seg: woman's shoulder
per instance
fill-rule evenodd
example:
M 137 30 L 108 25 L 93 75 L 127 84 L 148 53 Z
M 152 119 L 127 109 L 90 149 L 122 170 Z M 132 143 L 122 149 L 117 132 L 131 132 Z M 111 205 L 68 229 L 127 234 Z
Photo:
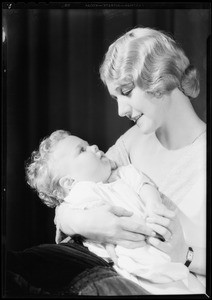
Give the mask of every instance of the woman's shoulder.
M 126 131 L 122 136 L 124 138 L 131 138 L 135 136 L 136 135 L 141 134 L 141 131 L 137 125 L 135 125 L 133 126 Z
M 140 141 L 143 135 L 142 131 L 141 131 L 137 125 L 135 125 L 133 126 L 123 134 L 120 138 L 124 143 L 126 148 L 127 149 L 129 150 L 133 145 L 136 140 L 137 142 L 138 138 Z

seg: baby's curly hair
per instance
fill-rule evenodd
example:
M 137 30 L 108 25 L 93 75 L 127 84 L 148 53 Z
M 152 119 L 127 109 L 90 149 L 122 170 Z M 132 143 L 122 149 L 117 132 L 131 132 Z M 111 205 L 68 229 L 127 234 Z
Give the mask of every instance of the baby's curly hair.
M 29 159 L 27 160 L 25 165 L 26 177 L 27 182 L 30 186 L 33 189 L 37 192 L 40 199 L 48 206 L 53 208 L 59 205 L 63 200 L 65 196 L 65 192 L 59 183 L 59 179 L 54 173 L 49 163 L 50 161 L 51 155 L 57 143 L 67 137 L 71 135 L 71 133 L 67 131 L 63 130 L 55 130 L 51 135 L 44 138 L 41 142 L 37 151 L 33 151 Z

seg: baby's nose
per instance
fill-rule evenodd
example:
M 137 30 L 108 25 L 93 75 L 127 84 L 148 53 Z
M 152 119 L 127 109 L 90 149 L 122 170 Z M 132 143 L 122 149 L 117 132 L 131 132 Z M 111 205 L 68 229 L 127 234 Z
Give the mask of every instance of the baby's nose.
M 91 145 L 90 147 L 91 151 L 95 152 L 94 153 L 98 151 L 99 150 L 97 145 Z

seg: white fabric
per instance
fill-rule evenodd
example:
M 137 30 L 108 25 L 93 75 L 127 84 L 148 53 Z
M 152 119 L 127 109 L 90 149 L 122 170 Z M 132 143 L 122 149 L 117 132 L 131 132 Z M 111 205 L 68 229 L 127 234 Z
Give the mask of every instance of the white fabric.
M 109 149 L 107 156 L 118 163 L 119 165 L 131 163 L 152 179 L 159 188 L 159 190 L 174 202 L 179 207 L 179 216 L 187 243 L 188 245 L 206 248 L 206 133 L 202 134 L 194 143 L 178 150 L 169 150 L 163 147 L 154 133 L 147 135 L 142 135 L 138 127 L 134 126 L 119 139 L 114 146 Z M 165 294 L 174 293 L 178 294 L 189 293 L 205 293 L 205 288 L 201 283 L 205 282 L 205 276 L 198 276 L 198 279 L 190 273 L 188 283 L 188 290 L 184 285 L 175 283 L 169 284 L 150 284 L 144 281 L 140 281 L 141 286 L 145 288 L 152 293 L 157 294 Z M 131 146 L 128 154 L 125 143 L 129 140 L 131 135 L 135 138 L 130 142 Z
M 139 192 L 144 183 L 152 183 L 147 177 L 136 170 L 132 165 L 127 165 L 129 166 L 120 167 L 116 173 L 116 180 L 110 183 L 79 182 L 75 184 L 69 194 L 61 205 L 57 210 L 56 220 L 57 230 L 56 242 L 60 242 L 60 235 L 59 224 L 61 221 L 59 211 L 62 206 L 68 205 L 76 209 L 88 209 L 97 205 L 103 202 L 123 207 L 134 212 L 135 217 L 139 220 L 144 216 L 145 206 L 142 200 L 139 196 Z M 145 247 L 133 249 L 127 249 L 120 246 L 116 246 L 115 250 L 118 257 L 118 267 L 115 268 L 119 272 L 126 271 L 136 276 L 158 283 L 165 283 L 178 280 L 187 279 L 188 275 L 188 268 L 181 263 L 172 263 L 168 255 L 149 245 L 145 246 Z M 85 242 L 84 245 L 88 247 L 90 251 L 104 258 L 109 258 L 108 254 L 104 247 L 94 242 Z
M 206 158 L 206 134 L 204 134 L 191 145 L 178 150 L 168 150 L 161 145 L 154 133 L 142 136 L 139 132 L 140 138 L 139 152 L 133 145 L 130 155 L 133 159 L 128 158 L 131 163 L 139 170 L 148 176 L 159 187 L 159 191 L 165 195 L 170 199 L 178 206 L 180 213 L 180 217 L 187 242 L 194 246 L 205 247 L 206 243 Z M 118 141 L 107 153 L 107 156 L 116 161 L 120 160 L 119 152 L 124 150 L 127 156 L 127 153 L 124 144 L 124 135 Z M 123 163 L 127 164 L 126 157 Z M 135 153 L 138 152 L 137 159 Z

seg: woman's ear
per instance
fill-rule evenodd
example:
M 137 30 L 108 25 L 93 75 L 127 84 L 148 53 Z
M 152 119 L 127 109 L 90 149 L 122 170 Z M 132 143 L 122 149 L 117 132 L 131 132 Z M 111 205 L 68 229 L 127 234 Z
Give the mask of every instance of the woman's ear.
M 60 187 L 61 186 L 63 188 L 70 190 L 72 185 L 74 181 L 74 179 L 73 179 L 69 176 L 65 176 L 63 177 L 59 180 Z
M 156 100 L 161 99 L 163 99 L 164 94 L 160 91 L 152 92 L 148 91 L 146 92 L 149 97 L 149 100 L 153 102 Z
M 155 97 L 159 99 L 163 97 L 163 95 L 160 91 L 156 91 L 154 94 Z

